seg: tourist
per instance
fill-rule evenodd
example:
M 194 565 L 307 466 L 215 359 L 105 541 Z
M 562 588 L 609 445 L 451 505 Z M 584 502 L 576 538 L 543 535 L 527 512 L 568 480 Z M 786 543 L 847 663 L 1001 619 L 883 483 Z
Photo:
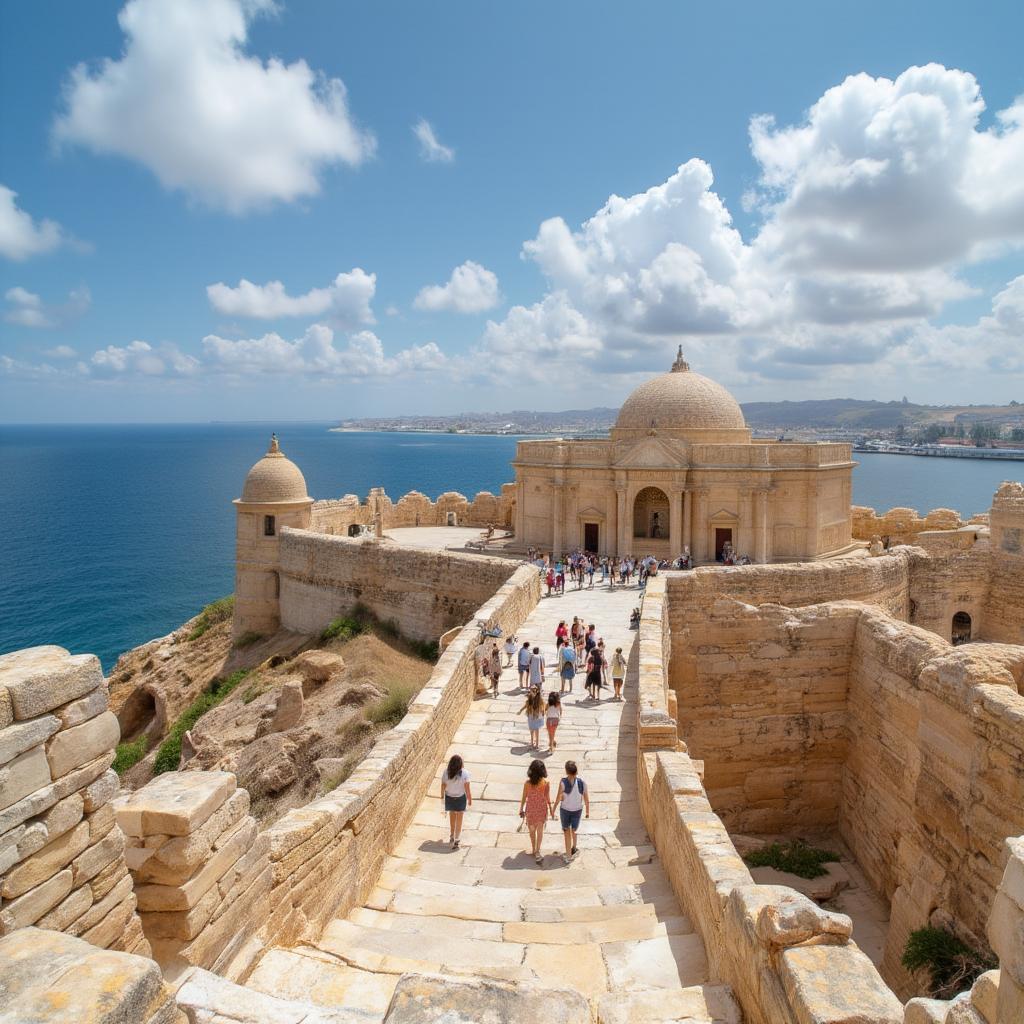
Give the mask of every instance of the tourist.
M 537 864 L 542 864 L 541 847 L 544 829 L 549 814 L 553 817 L 546 767 L 540 759 L 534 759 L 528 767 L 527 780 L 523 786 L 519 814 L 525 821 L 529 831 L 532 854 Z
M 560 681 L 560 693 L 573 692 L 573 683 L 577 666 L 577 657 L 574 648 L 569 644 L 563 644 L 559 650 L 558 670 Z
M 639 629 L 641 614 L 639 607 L 634 607 L 631 613 L 629 626 L 630 630 Z
M 627 664 L 621 647 L 617 647 L 611 661 L 611 667 L 612 679 L 614 690 L 614 696 L 616 700 L 622 701 L 622 691 Z
M 477 692 L 481 693 L 486 690 L 489 682 L 489 652 L 487 646 L 487 641 L 485 637 L 481 635 L 481 640 L 474 652 L 474 660 L 477 671 Z
M 529 682 L 532 687 L 541 688 L 545 679 L 544 660 L 539 647 L 535 646 L 532 650 L 529 662 Z
M 497 643 L 494 643 L 490 657 L 489 667 L 492 691 L 492 696 L 497 699 L 499 688 L 499 682 L 502 670 L 501 657 Z
M 556 592 L 561 595 L 564 595 L 565 589 L 565 578 L 564 571 L 559 571 L 556 575 L 555 582 Z
M 560 722 L 562 711 L 560 697 L 559 693 L 553 691 L 549 694 L 546 711 L 546 727 L 549 738 L 549 752 L 553 752 L 557 745 L 555 737 L 557 728 Z
M 593 589 L 594 581 L 595 567 L 593 559 L 588 559 L 587 567 L 586 569 L 588 580 L 588 589 Z
M 556 646 L 556 655 L 560 650 L 561 646 L 566 643 L 568 636 L 568 628 L 565 620 L 560 620 L 555 632 Z
M 512 663 L 512 660 L 516 653 L 516 638 L 510 635 L 506 640 L 504 644 L 504 650 L 506 657 L 505 668 L 511 667 Z
M 599 691 L 602 685 L 603 657 L 599 649 L 595 646 L 590 652 L 587 661 L 586 688 L 591 699 L 597 700 L 599 696 Z
M 526 713 L 530 739 L 529 749 L 534 750 L 539 749 L 539 733 L 544 721 L 544 703 L 540 687 L 531 685 L 523 705 L 516 714 Z
M 596 645 L 597 641 L 595 624 L 591 623 L 587 628 L 584 641 L 584 649 L 586 654 L 589 655 L 592 650 Z
M 524 641 L 522 646 L 519 650 L 518 657 L 519 689 L 526 689 L 529 672 L 529 668 L 531 656 L 530 646 L 528 641 Z
M 545 582 L 547 589 L 547 596 L 551 596 L 553 587 L 554 589 L 556 578 L 554 568 L 549 567 L 545 577 Z
M 467 807 L 472 805 L 472 798 L 469 773 L 465 770 L 462 757 L 456 753 L 450 759 L 441 776 L 441 797 L 443 801 L 443 813 L 448 815 L 450 823 L 450 843 L 453 850 L 459 850 L 464 813 Z
M 583 639 L 583 627 L 578 617 L 574 616 L 572 625 L 570 631 L 570 639 L 578 659 L 582 653 Z
M 586 817 L 589 818 L 589 792 L 583 779 L 579 777 L 576 763 L 570 760 L 565 763 L 566 776 L 561 779 L 557 795 L 552 808 L 552 818 L 555 808 L 559 810 L 565 845 L 565 851 L 562 861 L 567 865 L 578 852 L 577 835 L 582 813 L 585 807 Z

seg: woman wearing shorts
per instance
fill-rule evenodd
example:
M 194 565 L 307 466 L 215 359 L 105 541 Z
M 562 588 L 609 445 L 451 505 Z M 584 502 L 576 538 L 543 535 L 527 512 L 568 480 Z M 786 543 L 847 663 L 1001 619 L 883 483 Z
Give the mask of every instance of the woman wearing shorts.
M 531 686 L 524 703 L 517 714 L 525 712 L 527 716 L 528 727 L 530 732 L 530 749 L 539 749 L 539 734 L 544 721 L 544 701 L 539 686 Z
M 566 865 L 577 853 L 577 834 L 584 807 L 589 819 L 589 792 L 583 780 L 577 775 L 577 767 L 574 761 L 567 761 L 565 765 L 566 776 L 561 779 L 558 790 L 558 794 L 553 805 L 552 817 L 556 808 L 559 812 L 565 845 L 563 861 Z
M 448 815 L 450 822 L 450 842 L 453 850 L 459 849 L 462 824 L 465 810 L 472 802 L 469 773 L 465 770 L 462 757 L 456 754 L 452 756 L 441 776 L 441 795 L 444 805 L 444 813 Z
M 553 752 L 556 748 L 557 744 L 555 737 L 557 728 L 560 722 L 562 710 L 559 693 L 552 691 L 549 695 L 546 710 L 546 726 L 549 738 L 549 752 Z

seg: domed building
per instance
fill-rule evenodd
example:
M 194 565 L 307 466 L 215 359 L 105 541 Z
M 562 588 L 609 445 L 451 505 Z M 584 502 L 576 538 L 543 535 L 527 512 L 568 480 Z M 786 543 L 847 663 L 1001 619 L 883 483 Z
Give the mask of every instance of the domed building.
M 851 447 L 840 443 L 785 443 L 753 438 L 735 398 L 719 384 L 691 370 L 680 351 L 670 371 L 641 384 L 625 401 L 608 439 L 521 441 L 514 458 L 516 546 L 560 553 L 577 548 L 603 554 L 676 557 L 688 548 L 696 564 L 720 561 L 726 546 L 758 563 L 824 559 L 847 553 L 856 547 L 851 538 Z
M 234 630 L 235 636 L 248 632 L 266 634 L 274 632 L 280 625 L 279 533 L 284 525 L 307 530 L 310 526 L 314 501 L 307 493 L 306 482 L 300 469 L 281 452 L 276 435 L 272 435 L 268 451 L 249 471 L 244 481 L 241 497 L 233 502 L 236 508 L 236 568 Z

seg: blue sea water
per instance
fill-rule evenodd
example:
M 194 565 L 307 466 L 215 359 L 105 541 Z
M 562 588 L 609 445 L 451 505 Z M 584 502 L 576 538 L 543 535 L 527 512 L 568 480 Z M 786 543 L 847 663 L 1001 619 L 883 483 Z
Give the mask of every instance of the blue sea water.
M 195 425 L 0 426 L 0 653 L 45 642 L 99 655 L 108 671 L 121 652 L 169 631 L 233 588 L 234 508 L 246 471 L 265 451 L 271 427 L 261 424 Z M 330 432 L 328 423 L 278 425 L 283 451 L 301 467 L 313 497 L 335 497 L 381 485 L 395 498 L 415 488 L 432 497 L 451 489 L 469 496 L 511 480 L 515 437 L 424 434 Z M 864 455 L 854 475 L 854 502 L 882 509 L 903 505 L 923 510 L 944 505 L 968 514 L 987 509 L 1000 480 L 1024 476 L 1024 463 L 999 464 L 983 461 Z

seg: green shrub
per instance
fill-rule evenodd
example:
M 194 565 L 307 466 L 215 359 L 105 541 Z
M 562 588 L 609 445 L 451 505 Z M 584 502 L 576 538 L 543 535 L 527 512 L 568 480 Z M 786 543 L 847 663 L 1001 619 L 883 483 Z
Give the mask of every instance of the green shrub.
M 262 683 L 257 683 L 247 688 L 242 695 L 241 699 L 242 703 L 247 705 L 260 696 L 268 691 L 270 685 Z
M 322 632 L 319 639 L 321 643 L 326 643 L 332 640 L 338 639 L 343 641 L 348 640 L 365 632 L 368 627 L 364 622 L 351 616 L 335 618 Z
M 811 847 L 798 840 L 785 844 L 774 843 L 761 849 L 747 854 L 744 859 L 749 866 L 754 867 L 768 866 L 809 880 L 827 874 L 826 869 L 822 865 L 827 862 L 839 861 L 839 856 L 830 851 Z
M 995 958 L 971 948 L 955 936 L 943 929 L 929 926 L 910 932 L 901 960 L 903 967 L 909 971 L 928 970 L 931 982 L 930 997 L 944 999 L 951 999 L 960 992 L 970 988 L 974 981 L 980 974 L 997 966 Z
M 234 595 L 229 595 L 213 602 L 204 607 L 199 616 L 195 626 L 188 637 L 188 641 L 194 641 L 202 636 L 215 625 L 231 617 L 234 607 L 235 600 Z
M 146 755 L 148 746 L 148 737 L 143 735 L 130 742 L 122 742 L 117 745 L 115 758 L 113 762 L 112 767 L 118 775 L 122 775 L 140 761 Z
M 408 639 L 406 642 L 412 650 L 415 656 L 430 663 L 436 663 L 440 656 L 439 645 L 437 641 L 424 641 Z
M 399 683 L 389 688 L 389 693 L 367 708 L 365 712 L 367 718 L 375 724 L 390 727 L 397 725 L 404 717 L 408 710 L 416 691 L 413 686 Z
M 247 631 L 234 641 L 233 647 L 238 648 L 243 648 L 251 646 L 264 638 L 263 634 L 252 631 Z
M 181 756 L 181 745 L 185 732 L 191 729 L 202 716 L 225 699 L 250 673 L 252 669 L 240 669 L 223 679 L 215 679 L 203 694 L 195 699 L 173 724 L 167 736 L 161 744 L 154 762 L 153 771 L 154 775 L 178 769 Z

